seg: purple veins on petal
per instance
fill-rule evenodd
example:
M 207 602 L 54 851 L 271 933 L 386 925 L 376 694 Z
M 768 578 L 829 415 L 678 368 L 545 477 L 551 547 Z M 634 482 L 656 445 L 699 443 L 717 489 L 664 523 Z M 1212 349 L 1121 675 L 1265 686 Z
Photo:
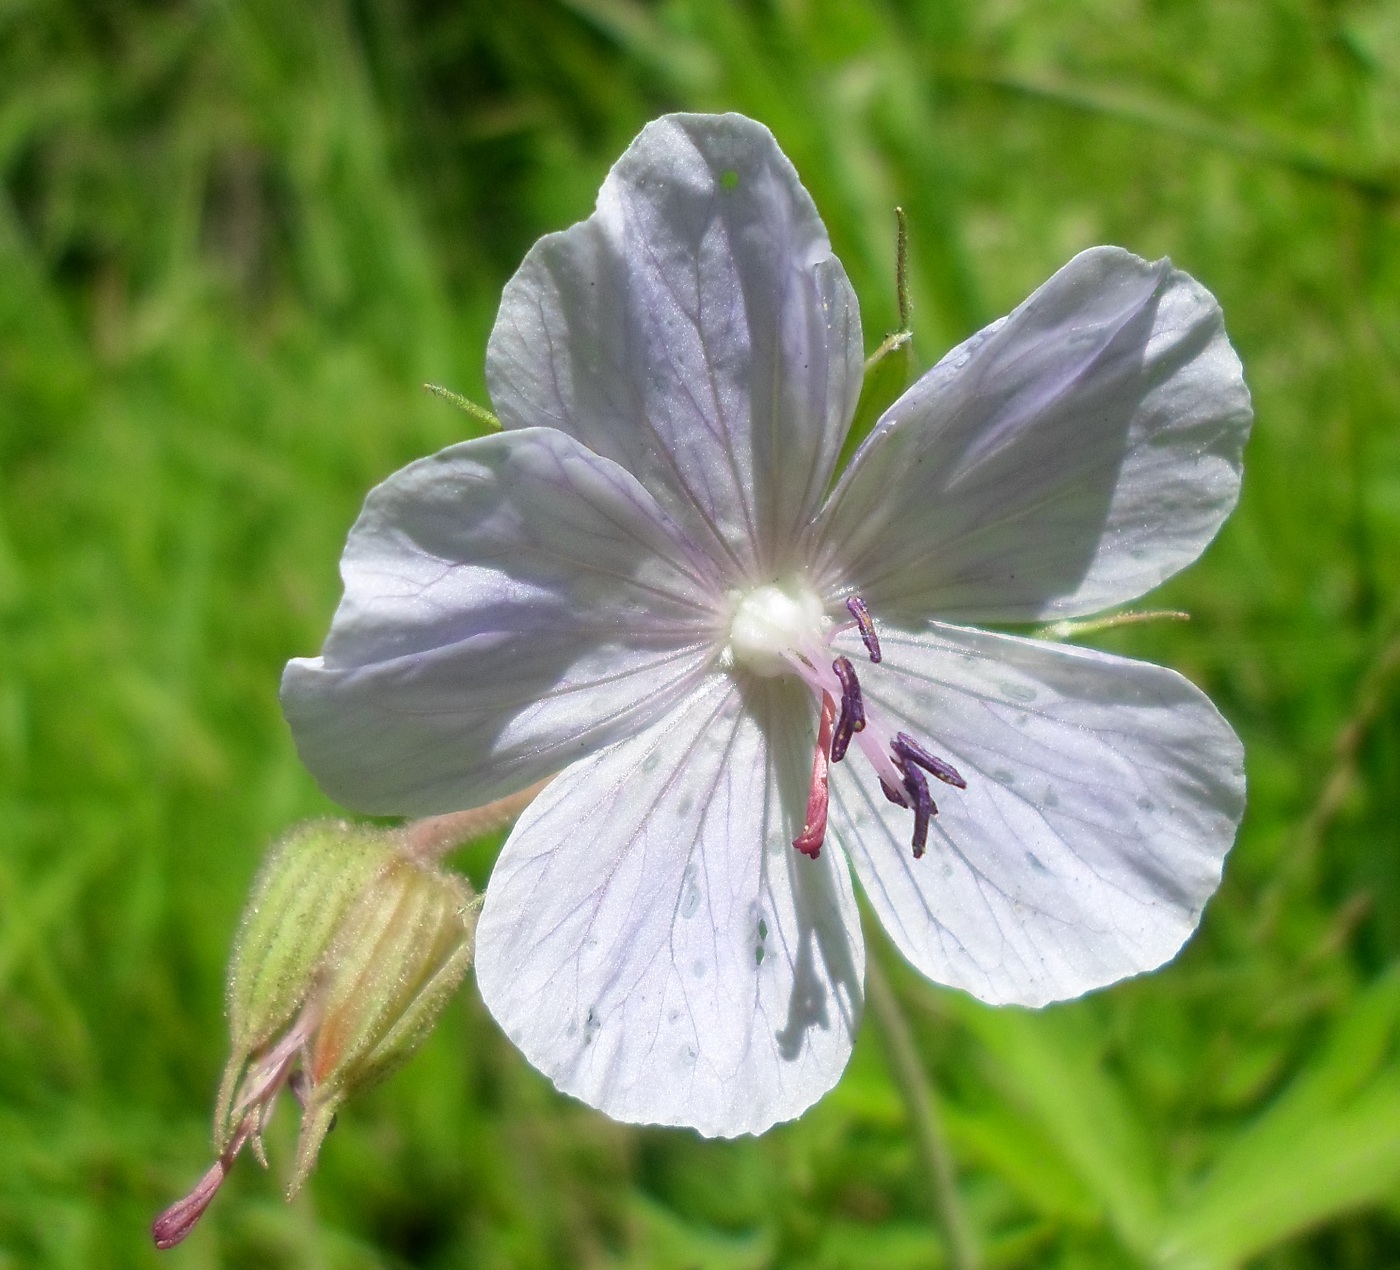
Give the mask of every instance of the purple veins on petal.
M 833 669 L 842 687 L 842 697 L 839 717 L 832 740 L 831 756 L 832 762 L 839 762 L 844 758 L 853 735 L 863 730 L 866 724 L 863 700 L 859 683 L 851 662 L 843 656 L 835 659 Z
M 952 765 L 928 752 L 915 740 L 906 733 L 900 731 L 895 737 L 892 747 L 896 754 L 905 761 L 905 770 L 910 770 L 909 764 L 916 765 L 943 782 L 960 789 L 966 789 L 966 781 Z
M 854 595 L 847 599 L 846 606 L 855 621 L 871 662 L 877 664 L 881 662 L 882 656 L 877 633 L 867 606 L 860 596 Z

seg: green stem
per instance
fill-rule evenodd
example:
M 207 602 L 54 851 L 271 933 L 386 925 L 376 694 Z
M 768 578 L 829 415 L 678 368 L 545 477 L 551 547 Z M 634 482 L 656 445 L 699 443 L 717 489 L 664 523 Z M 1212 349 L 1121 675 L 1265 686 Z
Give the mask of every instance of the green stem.
M 946 1244 L 951 1270 L 978 1270 L 980 1263 L 969 1220 L 957 1186 L 955 1166 L 945 1133 L 936 1096 L 920 1061 L 910 1029 L 897 999 L 872 948 L 866 971 L 867 997 L 884 1036 L 892 1074 L 905 1101 L 910 1121 L 932 1182 L 932 1199 Z

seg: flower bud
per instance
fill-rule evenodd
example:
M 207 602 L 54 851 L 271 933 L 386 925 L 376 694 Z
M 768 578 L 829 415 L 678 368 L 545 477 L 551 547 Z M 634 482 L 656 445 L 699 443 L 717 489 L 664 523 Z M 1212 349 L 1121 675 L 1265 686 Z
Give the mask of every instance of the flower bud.
M 297 827 L 272 848 L 257 876 L 235 940 L 226 988 L 232 1051 L 221 1082 L 214 1123 L 215 1149 L 222 1152 L 238 1127 L 232 1114 L 233 1094 L 251 1056 L 292 1024 L 320 975 L 322 961 L 344 915 L 386 860 L 385 834 L 377 830 L 337 821 L 316 821 Z
M 266 1165 L 261 1137 L 282 1088 L 289 1086 L 303 1107 L 303 1119 L 289 1198 L 305 1181 L 338 1108 L 347 1096 L 380 1081 L 409 1058 L 429 1033 L 471 963 L 479 901 L 463 879 L 441 870 L 414 834 L 323 820 L 297 828 L 273 848 L 259 873 L 235 942 L 227 989 L 232 1054 L 223 1076 L 215 1117 L 216 1162 L 192 1192 L 158 1217 L 152 1230 L 158 1247 L 171 1247 L 186 1236 L 209 1205 L 244 1144 Z
M 325 958 L 326 979 L 319 996 L 319 1023 L 310 1042 L 305 1072 L 310 1081 L 289 1197 L 299 1189 L 313 1166 L 321 1143 L 342 1100 L 381 1081 L 404 1063 L 428 1035 L 471 963 L 479 902 L 465 882 L 421 861 L 395 855 L 385 863 L 345 915 Z

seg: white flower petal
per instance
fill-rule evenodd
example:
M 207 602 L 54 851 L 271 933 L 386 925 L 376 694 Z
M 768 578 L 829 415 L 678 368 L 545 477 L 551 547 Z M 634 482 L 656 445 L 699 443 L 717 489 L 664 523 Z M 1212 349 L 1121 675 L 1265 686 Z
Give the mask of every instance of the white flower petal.
M 399 471 L 371 492 L 348 541 L 341 567 L 346 590 L 320 658 L 291 661 L 284 674 L 281 700 L 304 761 L 330 796 L 366 812 L 422 815 L 478 805 L 528 784 L 656 718 L 702 674 L 715 652 L 714 593 L 705 564 L 631 475 L 555 430 L 531 429 L 460 444 Z
M 1164 260 L 1152 265 L 1120 249 L 1101 247 L 1078 255 L 1009 316 L 953 351 L 893 405 L 858 455 L 824 515 L 821 573 L 832 585 L 853 585 L 880 615 L 970 621 L 1018 621 L 1086 614 L 1134 599 L 1198 557 L 1238 499 L 1241 453 L 1252 415 L 1240 365 L 1225 336 L 1219 306 L 1204 288 Z
M 815 862 L 793 850 L 811 765 L 812 709 L 801 686 L 772 679 L 740 691 L 727 676 L 714 675 L 669 719 L 569 769 L 549 785 L 521 819 L 501 854 L 488 888 L 477 936 L 476 972 L 483 999 L 512 1041 L 560 1088 L 622 1121 L 691 1126 L 713 1137 L 755 1133 L 797 1115 L 834 1085 L 847 1062 L 862 1003 L 864 953 L 850 876 L 840 853 L 829 849 Z
M 539 240 L 505 290 L 488 349 L 487 374 L 493 400 L 505 426 L 545 425 L 562 429 L 633 472 L 705 549 L 751 579 L 793 566 L 797 534 L 820 506 L 863 381 L 858 304 L 810 197 L 766 127 L 737 115 L 673 115 L 648 125 L 610 172 L 589 220 Z
M 883 664 L 861 675 L 865 694 L 926 748 L 952 762 L 968 783 L 964 792 L 931 782 L 938 806 L 924 858 L 914 861 L 910 847 L 911 814 L 886 802 L 868 769 L 848 760 L 832 784 L 832 822 L 881 921 L 903 954 L 925 975 L 995 1004 L 1044 1005 L 1155 967 L 1172 957 L 1192 932 L 1217 881 L 1244 807 L 1243 751 L 1233 731 L 1199 690 L 1171 670 L 1086 650 L 941 625 L 917 637 L 882 629 Z

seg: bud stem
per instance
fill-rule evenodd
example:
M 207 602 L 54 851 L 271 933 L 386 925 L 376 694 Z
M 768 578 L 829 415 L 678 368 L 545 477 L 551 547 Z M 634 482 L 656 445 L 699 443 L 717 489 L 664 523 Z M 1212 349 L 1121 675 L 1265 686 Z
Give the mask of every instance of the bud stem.
M 420 861 L 435 861 L 446 855 L 460 844 L 503 827 L 515 820 L 542 790 L 552 777 L 548 777 L 519 792 L 479 807 L 426 818 L 407 824 L 401 831 L 401 848 L 408 857 Z

